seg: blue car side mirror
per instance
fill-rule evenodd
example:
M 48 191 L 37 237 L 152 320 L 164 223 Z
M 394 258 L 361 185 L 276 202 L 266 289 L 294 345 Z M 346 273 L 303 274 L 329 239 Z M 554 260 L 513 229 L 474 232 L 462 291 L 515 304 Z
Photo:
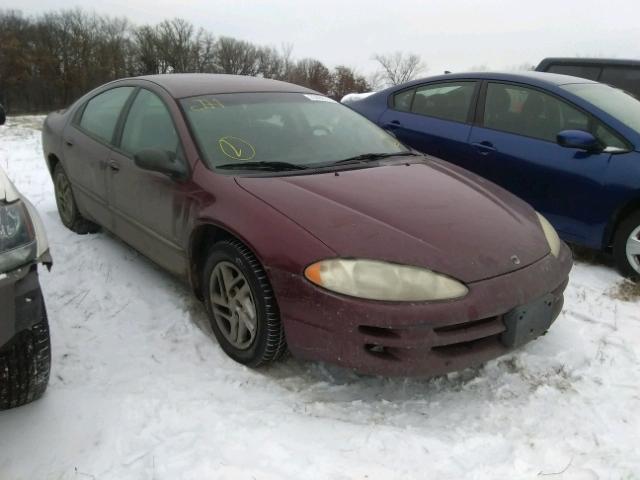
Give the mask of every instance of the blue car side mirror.
M 568 148 L 573 148 L 592 152 L 602 150 L 602 146 L 597 138 L 592 134 L 588 132 L 580 130 L 564 130 L 557 134 L 557 142 L 560 146 Z

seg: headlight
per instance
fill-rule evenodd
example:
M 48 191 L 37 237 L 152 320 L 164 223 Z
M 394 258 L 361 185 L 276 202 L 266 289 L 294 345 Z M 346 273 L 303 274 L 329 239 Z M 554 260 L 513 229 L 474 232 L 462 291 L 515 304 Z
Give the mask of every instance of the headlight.
M 32 260 L 36 257 L 37 247 L 35 239 L 34 229 L 29 217 L 27 210 L 22 202 L 18 201 L 11 204 L 5 205 L 0 204 L 0 272 L 7 272 L 16 268 Z
M 467 294 L 468 290 L 463 284 L 446 276 L 421 268 L 371 260 L 330 259 L 315 263 L 307 267 L 304 273 L 306 278 L 315 284 L 334 292 L 366 299 L 388 301 L 432 301 L 458 298 Z
M 556 231 L 553 226 L 549 223 L 547 219 L 540 214 L 541 213 L 536 212 L 541 225 L 543 231 L 548 242 L 551 252 L 553 256 L 558 257 L 560 250 L 561 245 L 561 241 Z

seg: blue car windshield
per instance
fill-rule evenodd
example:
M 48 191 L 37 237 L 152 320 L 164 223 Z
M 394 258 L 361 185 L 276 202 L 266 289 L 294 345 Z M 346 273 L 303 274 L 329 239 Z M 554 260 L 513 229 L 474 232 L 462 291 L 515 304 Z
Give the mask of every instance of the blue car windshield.
M 568 84 L 560 87 L 587 101 L 620 121 L 635 131 L 640 133 L 640 101 L 633 96 L 619 89 L 602 84 L 590 83 L 579 83 L 575 84 Z
M 316 164 L 328 163 L 370 153 L 385 155 L 405 154 L 409 151 L 387 132 L 354 111 L 326 97 L 313 94 L 287 93 L 240 93 L 211 95 L 187 98 L 181 101 L 185 113 L 206 162 L 213 168 L 236 164 L 242 168 L 242 163 L 283 162 L 301 167 L 312 167 Z

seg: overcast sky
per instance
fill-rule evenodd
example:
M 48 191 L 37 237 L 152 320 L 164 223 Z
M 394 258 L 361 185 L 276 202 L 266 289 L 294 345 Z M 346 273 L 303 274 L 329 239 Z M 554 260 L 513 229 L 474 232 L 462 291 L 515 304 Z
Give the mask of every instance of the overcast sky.
M 0 8 L 17 8 L 28 14 L 82 5 L 84 9 L 128 18 L 138 24 L 159 22 L 164 19 L 179 16 L 218 35 L 227 35 L 266 45 L 279 46 L 283 43 L 294 44 L 293 56 L 297 58 L 314 57 L 331 66 L 342 64 L 356 67 L 360 73 L 368 74 L 377 68 L 371 58 L 374 53 L 385 53 L 398 50 L 419 53 L 428 66 L 427 73 L 436 74 L 444 70 L 459 71 L 485 65 L 493 70 L 514 68 L 525 62 L 536 63 L 546 56 L 607 56 L 621 58 L 640 58 L 640 5 L 638 0 L 529 0 L 422 0 L 314 0 L 184 0 L 180 2 L 168 0 L 108 0 L 79 2 L 75 0 L 0 0 Z

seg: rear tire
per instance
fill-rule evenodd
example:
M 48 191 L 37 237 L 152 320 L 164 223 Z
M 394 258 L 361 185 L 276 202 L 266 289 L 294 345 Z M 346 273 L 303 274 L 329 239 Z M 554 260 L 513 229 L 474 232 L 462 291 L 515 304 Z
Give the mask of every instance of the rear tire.
M 620 223 L 614 236 L 613 251 L 616 265 L 621 274 L 625 276 L 636 280 L 640 279 L 640 212 L 635 212 L 626 218 Z
M 53 179 L 57 209 L 62 223 L 68 228 L 76 233 L 81 234 L 94 233 L 100 230 L 100 226 L 83 217 L 80 213 L 75 200 L 71 186 L 71 184 L 61 163 L 57 163 L 54 169 Z
M 203 295 L 212 328 L 220 345 L 227 355 L 239 363 L 255 368 L 279 360 L 287 350 L 283 327 L 281 323 L 277 303 L 265 271 L 258 260 L 247 247 L 237 240 L 223 240 L 213 246 L 203 269 Z
M 49 327 L 45 308 L 43 303 L 42 312 L 42 320 L 30 329 L 16 334 L 14 338 L 0 349 L 0 410 L 17 407 L 31 402 L 40 398 L 44 393 L 47 387 L 50 373 L 51 357 Z

